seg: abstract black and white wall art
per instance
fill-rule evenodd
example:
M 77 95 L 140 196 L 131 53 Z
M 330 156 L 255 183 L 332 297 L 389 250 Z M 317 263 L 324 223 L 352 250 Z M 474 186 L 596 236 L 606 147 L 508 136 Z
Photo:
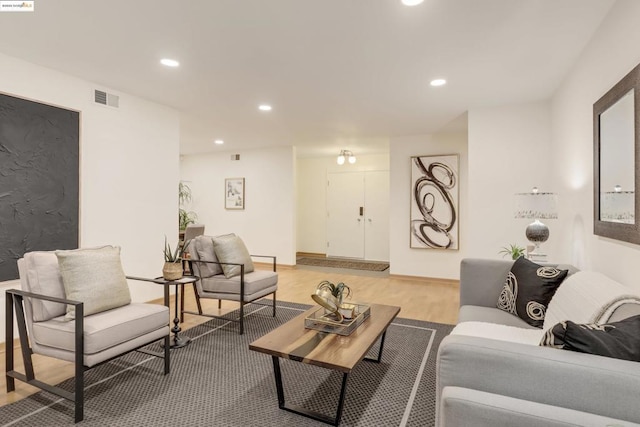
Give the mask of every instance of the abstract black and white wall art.
M 79 221 L 79 112 L 64 109 L 7 95 L 0 93 L 0 281 L 18 279 L 17 261 L 26 252 L 38 250 L 73 249 L 78 247 Z
M 422 156 L 411 156 L 411 196 L 410 219 L 410 248 L 440 249 L 457 250 L 459 246 L 459 217 L 458 213 L 459 187 L 459 157 L 456 153 L 452 155 Z

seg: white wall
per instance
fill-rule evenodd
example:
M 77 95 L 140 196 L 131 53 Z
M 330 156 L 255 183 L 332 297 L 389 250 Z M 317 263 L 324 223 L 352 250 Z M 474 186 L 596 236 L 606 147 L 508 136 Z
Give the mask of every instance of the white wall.
M 640 27 L 637 19 L 640 15 L 640 2 L 633 0 L 619 0 L 615 4 L 561 86 L 552 100 L 553 150 L 555 155 L 553 159 L 553 177 L 563 195 L 560 211 L 559 228 L 555 235 L 561 243 L 558 248 L 560 257 L 569 261 L 581 268 L 599 271 L 626 284 L 640 287 L 637 278 L 640 274 L 640 246 L 600 237 L 593 235 L 593 104 L 640 62 L 640 50 L 630 47 L 640 45 Z
M 391 184 L 390 201 L 390 273 L 398 275 L 419 276 L 449 279 L 459 279 L 459 264 L 469 244 L 468 199 L 469 190 L 467 172 L 468 167 L 467 138 L 466 133 L 451 133 L 449 134 L 425 135 L 393 138 L 390 145 Z M 448 250 L 414 249 L 409 248 L 410 229 L 409 224 L 410 215 L 411 179 L 410 157 L 422 155 L 440 155 L 443 154 L 459 154 L 460 175 L 459 180 L 460 189 L 459 200 L 459 230 L 460 242 L 458 251 Z
M 127 274 L 150 277 L 160 276 L 163 262 L 162 253 L 164 234 L 177 241 L 177 185 L 179 178 L 179 119 L 177 111 L 42 67 L 0 54 L 0 91 L 7 94 L 81 111 L 80 160 L 80 243 L 82 247 L 109 244 L 121 246 L 123 266 Z M 163 291 L 158 285 L 130 282 L 133 301 L 145 301 L 161 297 Z M 116 110 L 94 104 L 91 95 L 96 88 L 120 95 L 120 108 Z M 16 282 L 0 284 L 0 290 L 20 285 Z M 4 341 L 4 316 L 0 316 L 0 333 Z M 4 307 L 4 291 L 0 303 Z
M 499 249 L 512 243 L 524 247 L 529 244 L 524 232 L 531 219 L 514 219 L 515 193 L 528 192 L 536 185 L 542 192 L 559 192 L 559 204 L 565 203 L 564 194 L 550 176 L 550 166 L 556 153 L 550 151 L 551 138 L 550 129 L 550 110 L 548 102 L 535 103 L 469 110 L 469 201 L 468 248 L 465 256 L 487 258 L 500 258 Z M 550 228 L 550 239 L 540 247 L 552 259 L 557 259 L 552 245 L 562 240 L 558 220 L 548 220 L 544 223 Z
M 194 211 L 198 216 L 198 222 L 205 224 L 205 235 L 216 235 L 234 232 L 242 238 L 251 253 L 266 255 L 276 255 L 278 264 L 295 265 L 296 225 L 295 149 L 291 147 L 248 150 L 233 152 L 241 155 L 239 161 L 230 160 L 231 152 L 185 155 L 181 161 L 181 178 L 191 188 L 193 200 L 188 209 Z M 245 177 L 245 210 L 225 210 L 224 205 L 224 179 L 235 177 Z
M 297 251 L 302 252 L 325 254 L 327 241 L 326 234 L 326 223 L 327 207 L 326 203 L 327 177 L 328 173 L 364 171 L 389 171 L 389 155 L 385 154 L 376 155 L 357 155 L 357 162 L 353 164 L 338 165 L 335 157 L 298 158 L 297 163 Z

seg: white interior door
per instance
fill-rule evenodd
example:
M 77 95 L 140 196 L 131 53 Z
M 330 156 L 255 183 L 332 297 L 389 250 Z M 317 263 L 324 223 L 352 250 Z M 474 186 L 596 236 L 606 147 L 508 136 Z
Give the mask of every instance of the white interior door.
M 365 230 L 364 217 L 361 212 L 364 208 L 364 175 L 361 171 L 354 173 L 328 173 L 327 200 L 327 256 L 364 259 L 364 234 Z
M 373 171 L 365 173 L 365 209 L 364 213 L 365 233 L 365 260 L 385 261 L 389 261 L 389 219 L 390 177 L 388 171 Z

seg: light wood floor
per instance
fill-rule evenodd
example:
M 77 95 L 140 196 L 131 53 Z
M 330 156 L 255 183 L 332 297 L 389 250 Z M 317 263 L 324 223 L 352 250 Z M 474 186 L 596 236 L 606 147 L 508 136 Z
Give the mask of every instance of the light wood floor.
M 352 300 L 360 302 L 367 302 L 401 306 L 400 317 L 443 323 L 454 324 L 456 320 L 459 302 L 459 284 L 453 281 L 387 277 L 383 274 L 360 273 L 353 270 L 330 271 L 299 267 L 279 269 L 277 300 L 308 304 L 314 303 L 310 297 L 319 281 L 345 282 L 352 289 Z M 45 382 L 55 384 L 73 376 L 73 364 L 48 357 L 33 355 L 36 377 Z M 0 382 L 0 406 L 19 400 L 40 390 L 16 380 L 16 391 L 7 394 L 4 370 Z M 203 311 L 215 314 L 222 314 L 238 308 L 238 304 L 224 301 L 220 313 L 217 308 L 217 300 L 203 300 Z M 185 322 L 180 326 L 185 329 L 207 321 L 206 317 L 190 315 L 185 315 Z M 185 297 L 185 309 L 196 311 L 195 300 L 191 287 L 187 287 Z M 22 364 L 19 346 L 16 345 L 16 370 L 22 371 Z M 0 345 L 0 358 L 4 361 L 5 347 Z

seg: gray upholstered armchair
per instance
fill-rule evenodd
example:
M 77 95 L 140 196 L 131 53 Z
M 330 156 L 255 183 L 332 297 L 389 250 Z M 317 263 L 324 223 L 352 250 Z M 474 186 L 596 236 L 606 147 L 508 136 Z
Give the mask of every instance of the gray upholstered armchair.
M 7 392 L 15 391 L 15 378 L 74 402 L 75 406 L 75 422 L 82 421 L 84 414 L 84 371 L 133 350 L 137 350 L 164 359 L 164 375 L 168 374 L 170 369 L 169 340 L 169 309 L 163 305 L 131 303 L 128 285 L 120 264 L 120 247 L 106 247 L 67 251 L 33 252 L 27 253 L 18 262 L 21 290 L 6 290 L 6 376 Z M 32 361 L 32 353 L 53 357 L 75 363 L 75 385 L 73 393 L 45 383 L 36 379 Z M 14 352 L 12 344 L 14 337 L 14 311 L 15 311 L 25 372 L 21 373 L 14 370 Z M 161 354 L 140 349 L 156 340 L 164 340 L 164 350 Z
M 182 314 L 186 313 L 239 322 L 239 333 L 244 334 L 244 306 L 268 295 L 273 295 L 272 314 L 276 316 L 276 296 L 278 277 L 276 270 L 276 256 L 250 255 L 241 239 L 234 234 L 220 236 L 198 236 L 191 242 L 190 259 L 190 269 L 198 277 L 198 281 L 194 284 L 194 290 L 198 312 L 186 311 L 182 308 Z M 222 300 L 238 301 L 240 305 L 238 318 L 233 318 L 203 313 L 200 298 L 218 299 L 218 306 L 220 310 Z M 272 259 L 272 270 L 255 270 L 251 257 L 268 258 Z

